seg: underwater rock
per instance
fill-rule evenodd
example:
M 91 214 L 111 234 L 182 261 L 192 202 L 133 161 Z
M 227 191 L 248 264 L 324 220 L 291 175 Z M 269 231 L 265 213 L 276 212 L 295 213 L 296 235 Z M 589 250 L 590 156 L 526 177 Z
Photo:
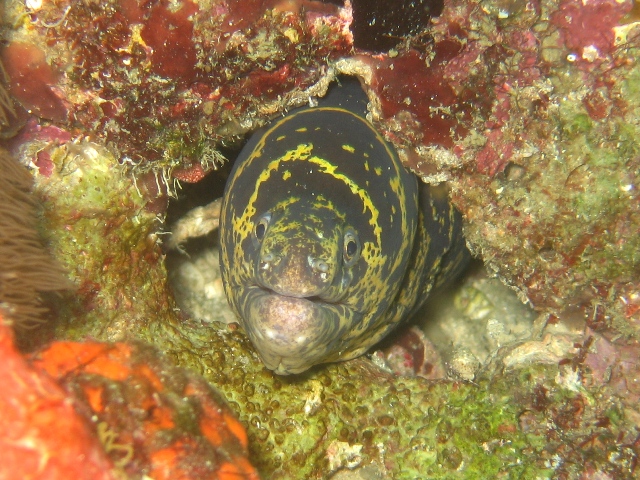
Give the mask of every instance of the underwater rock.
M 411 44 L 381 58 L 361 54 L 351 60 L 350 72 L 360 72 L 370 88 L 374 120 L 399 149 L 405 163 L 428 182 L 449 181 L 453 201 L 465 215 L 467 240 L 472 250 L 506 283 L 519 290 L 522 299 L 541 311 L 559 314 L 565 307 L 578 304 L 595 329 L 611 329 L 638 338 L 640 243 L 640 161 L 638 112 L 640 97 L 634 85 L 639 75 L 640 24 L 632 19 L 632 1 L 601 0 L 585 2 L 451 0 L 429 30 L 433 45 L 425 50 Z M 603 33 L 595 40 L 589 27 L 595 22 Z
M 108 149 L 85 138 L 68 142 L 65 132 L 35 129 L 30 134 L 31 140 L 22 144 L 25 151 L 39 157 L 41 168 L 33 172 L 36 188 L 35 194 L 43 204 L 43 231 L 54 256 L 66 270 L 74 286 L 74 295 L 60 307 L 60 318 L 56 328 L 60 331 L 74 330 L 81 338 L 83 334 L 113 341 L 122 340 L 128 333 L 156 316 L 167 315 L 173 307 L 173 300 L 166 288 L 167 280 L 157 233 L 161 223 L 152 202 L 144 198 L 148 188 L 156 187 L 156 179 L 146 183 L 131 176 L 117 162 Z M 46 153 L 46 163 L 41 161 Z

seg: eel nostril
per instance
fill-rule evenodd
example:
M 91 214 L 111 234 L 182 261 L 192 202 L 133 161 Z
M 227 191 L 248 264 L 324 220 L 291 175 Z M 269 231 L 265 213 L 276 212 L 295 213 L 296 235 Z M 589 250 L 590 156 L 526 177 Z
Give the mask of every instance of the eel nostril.
M 264 263 L 269 263 L 274 261 L 275 257 L 274 253 L 268 252 L 267 253 L 263 253 L 261 256 L 261 261 Z
M 327 273 L 329 270 L 329 264 L 325 261 L 321 259 L 317 259 L 310 257 L 309 258 L 309 263 L 312 268 L 313 269 L 321 273 Z
M 277 257 L 274 253 L 270 252 L 266 252 L 261 254 L 260 259 L 260 263 L 259 268 L 262 270 L 268 270 L 272 268 L 276 263 Z

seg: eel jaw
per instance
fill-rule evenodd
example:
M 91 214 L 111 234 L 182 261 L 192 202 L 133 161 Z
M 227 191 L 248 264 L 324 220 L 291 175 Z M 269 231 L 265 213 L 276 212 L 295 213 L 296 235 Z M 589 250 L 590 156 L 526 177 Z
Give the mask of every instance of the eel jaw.
M 246 291 L 242 324 L 244 328 L 267 368 L 278 374 L 284 375 L 301 373 L 316 364 L 339 359 L 340 340 L 348 329 L 344 319 L 353 317 L 346 306 L 338 304 L 332 304 L 307 298 L 285 296 L 257 287 L 249 287 Z

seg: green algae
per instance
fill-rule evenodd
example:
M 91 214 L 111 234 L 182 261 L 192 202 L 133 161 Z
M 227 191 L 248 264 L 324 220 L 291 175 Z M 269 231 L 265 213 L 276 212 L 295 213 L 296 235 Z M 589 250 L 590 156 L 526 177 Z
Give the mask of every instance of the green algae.
M 379 460 L 386 466 L 388 478 L 489 478 L 512 471 L 542 473 L 536 457 L 526 453 L 544 442 L 520 431 L 517 422 L 522 405 L 514 400 L 513 378 L 494 382 L 484 380 L 477 384 L 450 382 L 429 382 L 417 379 L 396 379 L 379 370 L 365 359 L 320 368 L 300 377 L 278 377 L 264 367 L 241 332 L 229 330 L 224 326 L 183 323 L 171 328 L 175 343 L 162 344 L 168 335 L 155 336 L 155 342 L 181 365 L 199 371 L 226 396 L 248 429 L 253 461 L 266 478 L 326 478 L 328 461 L 327 452 L 332 442 L 340 441 L 362 446 L 362 465 Z M 198 355 L 196 351 L 215 351 L 217 355 Z M 215 364 L 213 358 L 225 358 L 223 365 Z M 552 379 L 556 371 L 552 369 L 546 375 Z M 182 336 L 189 338 L 188 348 Z
M 562 69 L 552 71 L 554 109 L 531 121 L 531 130 L 538 129 L 538 136 L 548 140 L 525 162 L 519 162 L 525 174 L 516 181 L 506 176 L 493 179 L 489 190 L 480 182 L 463 179 L 466 201 L 480 205 L 497 205 L 496 215 L 486 215 L 483 224 L 472 223 L 468 238 L 474 247 L 483 253 L 495 271 L 510 282 L 529 291 L 528 296 L 538 308 L 561 308 L 584 298 L 585 292 L 595 283 L 598 289 L 619 288 L 636 277 L 639 263 L 640 238 L 631 232 L 639 225 L 637 202 L 637 162 L 640 145 L 640 126 L 633 112 L 638 101 L 624 81 L 615 87 L 625 92 L 625 100 L 630 110 L 611 113 L 604 118 L 594 119 L 585 106 L 586 90 L 574 82 L 582 76 L 577 67 L 562 73 Z M 616 315 L 615 328 L 637 338 L 638 333 L 620 315 Z M 487 235 L 493 231 L 488 226 L 501 223 L 511 235 Z M 616 307 L 611 301 L 600 298 L 612 316 Z M 638 67 L 634 64 L 631 73 L 637 74 Z M 602 98 L 615 97 L 614 92 Z M 545 290 L 544 296 L 535 290 Z M 486 192 L 499 192 L 496 196 Z M 484 191 L 475 191 L 480 186 Z
M 563 469 L 563 460 L 573 455 L 602 469 L 611 468 L 601 450 L 577 447 L 567 453 L 567 445 L 579 444 L 594 433 L 609 439 L 626 429 L 624 415 L 614 399 L 607 399 L 598 389 L 590 391 L 581 386 L 581 372 L 570 365 L 564 367 L 535 365 L 513 371 L 487 372 L 477 383 L 437 382 L 408 378 L 395 378 L 379 370 L 366 359 L 321 367 L 299 377 L 279 377 L 264 368 L 241 332 L 218 325 L 200 325 L 187 322 L 172 326 L 173 340 L 159 345 L 182 365 L 199 371 L 226 396 L 248 429 L 252 460 L 265 478 L 329 478 L 332 446 L 339 441 L 360 448 L 360 467 L 372 464 L 383 465 L 385 478 L 402 479 L 429 478 L 553 478 Z M 217 354 L 203 356 L 196 352 L 212 349 Z M 607 439 L 607 449 L 622 450 Z M 222 365 L 212 363 L 213 357 L 226 359 Z M 605 417 L 612 419 L 606 427 L 601 421 Z
M 631 159 L 637 156 L 639 145 L 636 139 L 640 132 L 639 126 L 619 118 L 596 123 L 590 122 L 591 128 L 564 145 L 567 165 L 573 168 L 566 174 L 563 193 L 577 219 L 566 225 L 564 236 L 566 246 L 580 249 L 580 245 L 575 246 L 571 236 L 581 231 L 583 235 L 597 235 L 599 246 L 589 245 L 579 252 L 578 260 L 574 264 L 576 274 L 584 274 L 587 279 L 607 280 L 613 283 L 633 280 L 639 261 L 640 238 L 633 235 L 621 235 L 620 223 L 632 220 L 635 210 L 633 194 L 633 177 L 635 173 L 629 170 Z M 578 114 L 575 118 L 583 118 L 586 114 Z
M 88 336 L 116 340 L 132 325 L 143 325 L 152 317 L 164 314 L 174 306 L 166 290 L 166 278 L 157 233 L 160 223 L 156 214 L 145 209 L 146 201 L 141 195 L 134 180 L 106 149 L 88 141 L 53 148 L 50 153 L 54 171 L 50 176 L 36 175 L 36 192 L 43 201 L 47 238 L 55 256 L 67 271 L 76 289 L 65 305 L 60 327 L 66 337 L 82 339 Z M 100 319 L 99 324 L 87 320 L 87 316 Z
M 501 28 L 495 17 L 496 7 L 477 1 L 453 0 L 434 24 L 434 38 L 447 38 L 447 28 L 456 24 L 479 37 L 469 36 L 468 53 L 485 52 L 507 47 L 500 61 L 500 75 L 487 71 L 499 86 L 482 93 L 495 96 L 489 115 L 479 109 L 470 122 L 487 135 L 489 144 L 475 144 L 472 132 L 457 142 L 469 155 L 462 154 L 465 167 L 460 172 L 443 165 L 452 178 L 454 200 L 467 219 L 467 239 L 473 251 L 481 255 L 491 271 L 517 290 L 539 310 L 555 314 L 579 304 L 586 318 L 638 340 L 640 333 L 635 319 L 640 243 L 637 233 L 640 220 L 638 180 L 640 152 L 640 103 L 637 23 L 607 27 L 611 44 L 597 43 L 597 58 L 581 54 L 573 42 L 587 40 L 579 38 L 584 19 L 599 17 L 594 3 L 574 11 L 571 2 L 542 1 L 526 18 L 516 15 L 508 17 L 509 27 Z M 620 16 L 631 8 L 630 2 L 605 1 L 601 3 Z M 470 77 L 469 71 L 452 61 L 450 71 Z M 594 49 L 586 42 L 584 54 Z
M 221 325 L 206 325 L 180 320 L 168 306 L 162 263 L 132 263 L 150 249 L 144 240 L 156 226 L 155 216 L 143 210 L 143 203 L 129 177 L 119 175 L 111 157 L 103 152 L 102 156 L 74 158 L 74 165 L 67 164 L 67 175 L 54 182 L 39 178 L 38 190 L 47 200 L 54 249 L 77 282 L 95 285 L 96 294 L 82 293 L 80 297 L 87 309 L 66 323 L 61 338 L 80 339 L 90 336 L 104 340 L 141 339 L 164 351 L 176 364 L 201 374 L 222 393 L 248 430 L 252 460 L 265 478 L 327 478 L 332 459 L 329 454 L 334 441 L 362 447 L 360 465 L 381 461 L 389 478 L 482 478 L 479 474 L 497 475 L 513 465 L 521 465 L 521 470 L 536 469 L 534 460 L 522 456 L 531 443 L 517 428 L 518 408 L 509 394 L 498 392 L 486 381 L 478 385 L 405 379 L 398 381 L 364 359 L 319 368 L 299 377 L 278 377 L 265 368 L 242 333 Z

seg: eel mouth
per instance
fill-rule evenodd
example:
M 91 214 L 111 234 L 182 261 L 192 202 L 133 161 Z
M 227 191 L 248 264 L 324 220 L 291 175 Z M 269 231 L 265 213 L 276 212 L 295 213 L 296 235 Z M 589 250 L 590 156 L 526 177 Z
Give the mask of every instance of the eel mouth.
M 316 364 L 332 360 L 332 355 L 337 356 L 343 334 L 346 330 L 345 319 L 353 317 L 348 312 L 348 306 L 324 302 L 314 297 L 294 297 L 282 295 L 256 286 L 246 288 L 244 297 L 243 326 L 267 368 L 283 375 L 301 373 Z

